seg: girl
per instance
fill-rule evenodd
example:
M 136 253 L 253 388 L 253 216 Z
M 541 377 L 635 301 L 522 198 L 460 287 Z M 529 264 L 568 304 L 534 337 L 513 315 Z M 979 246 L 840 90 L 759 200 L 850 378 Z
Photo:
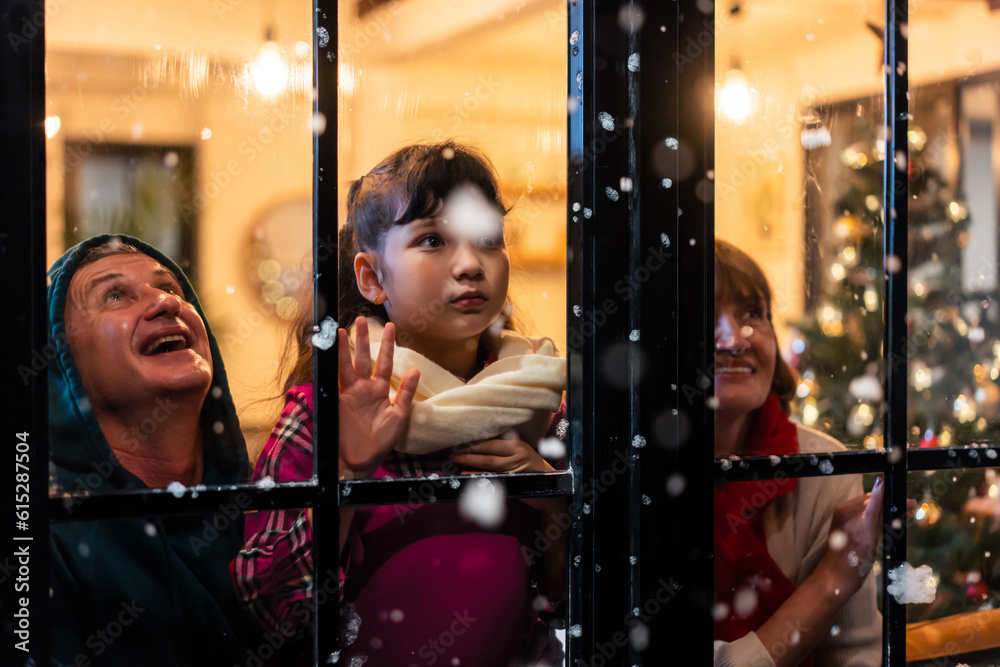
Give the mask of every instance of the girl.
M 469 471 L 509 472 L 553 470 L 535 449 L 561 403 L 567 368 L 550 340 L 520 337 L 504 325 L 510 267 L 503 235 L 504 208 L 492 165 L 468 147 L 450 143 L 408 146 L 390 156 L 349 188 L 347 222 L 340 233 L 341 321 L 353 322 L 350 332 L 339 330 L 340 412 L 340 478 L 413 477 Z M 342 509 L 340 545 L 345 564 L 344 599 L 347 615 L 342 637 L 342 665 L 363 657 L 367 666 L 424 664 L 497 666 L 557 664 L 562 659 L 547 627 L 539 621 L 537 608 L 563 596 L 561 545 L 550 550 L 534 569 L 521 553 L 545 522 L 555 522 L 562 501 L 506 502 L 506 518 L 489 532 L 462 517 L 456 503 Z M 267 629 L 293 626 L 299 635 L 310 625 L 311 570 L 310 513 L 277 511 L 248 516 L 247 542 L 234 567 L 240 596 Z M 256 466 L 254 478 L 282 481 L 312 477 L 310 346 L 303 336 L 298 364 L 285 383 L 289 401 Z

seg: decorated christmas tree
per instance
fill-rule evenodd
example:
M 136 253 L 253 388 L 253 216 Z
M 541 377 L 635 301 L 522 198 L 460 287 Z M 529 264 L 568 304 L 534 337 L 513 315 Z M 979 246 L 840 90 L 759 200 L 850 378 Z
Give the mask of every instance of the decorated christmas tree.
M 1000 326 L 992 297 L 963 276 L 962 248 L 968 243 L 968 213 L 955 188 L 942 173 L 942 137 L 932 141 L 916 126 L 908 133 L 908 306 L 907 339 L 904 346 L 908 373 L 907 418 L 910 447 L 945 447 L 997 441 L 1000 429 L 994 416 L 1000 403 Z M 856 119 L 849 145 L 840 151 L 839 194 L 831 211 L 834 221 L 824 255 L 820 293 L 798 327 L 791 362 L 801 376 L 795 418 L 825 431 L 854 448 L 882 447 L 883 387 L 886 360 L 883 354 L 884 272 L 900 270 L 899 258 L 883 258 L 882 178 L 885 156 L 884 147 L 871 127 Z M 910 473 L 908 495 L 920 503 L 908 534 L 908 562 L 930 565 L 939 581 L 935 602 L 907 606 L 908 620 L 916 621 L 1000 606 L 1000 493 L 993 469 L 949 469 Z

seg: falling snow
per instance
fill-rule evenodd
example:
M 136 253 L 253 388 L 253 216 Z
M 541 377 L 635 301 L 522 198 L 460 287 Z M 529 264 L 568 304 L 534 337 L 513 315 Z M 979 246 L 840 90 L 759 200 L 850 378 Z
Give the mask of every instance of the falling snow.
M 900 604 L 929 603 L 935 600 L 938 580 L 930 566 L 924 564 L 914 569 L 909 563 L 905 562 L 898 567 L 889 571 L 888 575 L 891 582 L 886 589 Z
M 566 455 L 566 449 L 564 443 L 557 438 L 550 437 L 544 438 L 538 443 L 538 453 L 544 458 L 554 460 L 563 459 Z
M 318 47 L 323 48 L 328 45 L 330 40 L 330 36 L 328 30 L 324 27 L 318 27 L 316 31 L 317 37 L 317 43 Z
M 319 326 L 314 326 L 314 332 L 311 341 L 314 346 L 322 350 L 327 350 L 333 346 L 336 341 L 337 331 L 338 326 L 337 322 L 328 316 L 323 320 Z
M 349 646 L 356 640 L 360 631 L 362 620 L 353 603 L 347 603 L 342 609 L 342 615 L 344 618 L 341 637 L 344 645 Z
M 502 483 L 480 478 L 473 484 L 467 484 L 460 495 L 459 501 L 459 512 L 461 516 L 487 530 L 495 528 L 502 523 L 506 515 L 505 495 Z

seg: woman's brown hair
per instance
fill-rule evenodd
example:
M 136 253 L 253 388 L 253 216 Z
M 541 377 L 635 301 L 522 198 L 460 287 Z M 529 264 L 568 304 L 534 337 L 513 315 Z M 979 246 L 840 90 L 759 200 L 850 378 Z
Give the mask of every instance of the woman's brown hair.
M 733 301 L 750 296 L 762 300 L 766 305 L 768 323 L 772 323 L 772 293 L 767 279 L 759 265 L 750 257 L 734 245 L 721 239 L 715 239 L 715 301 Z M 771 392 L 778 397 L 783 411 L 788 415 L 798 382 L 795 374 L 781 356 L 780 349 L 776 349 L 775 370 L 771 385 Z

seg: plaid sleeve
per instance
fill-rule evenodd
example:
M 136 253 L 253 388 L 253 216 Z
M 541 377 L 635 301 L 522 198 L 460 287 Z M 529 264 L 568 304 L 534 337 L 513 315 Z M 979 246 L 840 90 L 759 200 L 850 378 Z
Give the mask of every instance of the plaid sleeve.
M 245 543 L 233 565 L 234 583 L 239 600 L 261 626 L 267 630 L 287 632 L 288 627 L 294 628 L 294 636 L 301 636 L 308 628 L 313 566 L 310 528 L 305 510 L 279 509 L 248 513 L 245 522 Z M 311 479 L 313 472 L 312 412 L 302 391 L 293 390 L 262 452 L 254 471 L 253 480 L 257 482 L 269 477 L 275 482 L 299 481 Z

